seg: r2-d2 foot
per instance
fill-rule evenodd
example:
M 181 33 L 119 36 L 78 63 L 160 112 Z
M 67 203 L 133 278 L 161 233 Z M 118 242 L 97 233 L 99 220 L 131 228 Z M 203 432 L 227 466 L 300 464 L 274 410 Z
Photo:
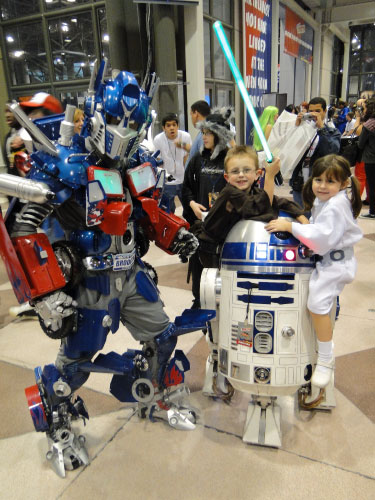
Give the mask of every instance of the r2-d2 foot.
M 46 457 L 54 471 L 61 477 L 65 477 L 67 470 L 73 470 L 81 466 L 90 464 L 87 451 L 84 445 L 85 439 L 83 435 L 76 436 L 71 425 L 72 421 L 80 418 L 84 420 L 89 418 L 86 408 L 82 399 L 77 396 L 74 402 L 69 384 L 61 376 L 54 365 L 47 365 L 42 372 L 40 367 L 36 368 L 35 372 L 37 384 L 25 389 L 31 415 L 36 431 L 45 432 L 48 440 L 49 448 Z

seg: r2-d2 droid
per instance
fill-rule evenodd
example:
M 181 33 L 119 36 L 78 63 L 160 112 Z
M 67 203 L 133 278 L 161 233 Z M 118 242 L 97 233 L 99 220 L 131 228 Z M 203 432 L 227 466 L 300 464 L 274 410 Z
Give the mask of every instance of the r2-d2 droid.
M 243 437 L 244 442 L 276 447 L 281 447 L 280 408 L 276 403 L 277 396 L 294 395 L 298 390 L 300 405 L 306 409 L 314 407 L 328 409 L 334 406 L 333 383 L 325 392 L 310 387 L 309 383 L 316 360 L 316 338 L 306 305 L 307 301 L 309 279 L 315 263 L 310 251 L 288 232 L 268 233 L 263 222 L 244 220 L 237 223 L 228 234 L 222 249 L 220 269 L 204 269 L 201 281 L 201 298 L 202 308 L 217 309 L 216 321 L 211 322 L 212 328 L 213 351 L 208 360 L 204 393 L 213 378 L 214 386 L 222 383 L 225 377 L 235 389 L 251 394 Z

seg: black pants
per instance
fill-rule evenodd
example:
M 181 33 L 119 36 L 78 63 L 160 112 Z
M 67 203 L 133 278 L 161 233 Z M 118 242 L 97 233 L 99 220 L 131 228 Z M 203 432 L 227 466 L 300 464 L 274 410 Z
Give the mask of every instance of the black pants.
M 373 215 L 375 215 L 375 164 L 373 163 L 365 163 L 365 166 L 366 178 L 369 191 L 368 195 L 369 205 L 369 213 Z
M 190 258 L 190 263 L 189 265 L 191 274 L 192 284 L 192 293 L 194 298 L 194 302 L 198 304 L 198 301 L 200 304 L 200 281 L 203 268 L 199 258 L 198 251 Z

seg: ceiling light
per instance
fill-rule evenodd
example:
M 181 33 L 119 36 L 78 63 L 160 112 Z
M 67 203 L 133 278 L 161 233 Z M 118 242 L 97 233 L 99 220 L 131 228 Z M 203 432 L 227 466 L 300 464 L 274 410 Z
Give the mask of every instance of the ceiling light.
M 6 40 L 10 43 L 14 42 L 14 38 L 10 35 L 7 35 L 6 38 Z

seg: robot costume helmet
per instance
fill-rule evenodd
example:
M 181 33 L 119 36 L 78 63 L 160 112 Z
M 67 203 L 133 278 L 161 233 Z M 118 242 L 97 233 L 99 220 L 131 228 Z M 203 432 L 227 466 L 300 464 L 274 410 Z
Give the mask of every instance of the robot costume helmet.
M 89 96 L 85 102 L 85 113 L 89 120 L 88 126 L 84 127 L 86 139 L 86 146 L 91 149 L 94 147 L 100 153 L 114 160 L 121 160 L 132 156 L 143 139 L 150 121 L 149 114 L 149 97 L 139 85 L 134 75 L 126 71 L 117 72 L 115 77 L 108 79 L 103 79 L 107 61 L 103 61 L 99 69 L 94 68 L 91 83 L 95 80 L 95 84 L 90 84 Z
M 212 113 L 207 116 L 203 121 L 197 123 L 197 127 L 202 131 L 204 129 L 208 130 L 215 134 L 218 140 L 210 157 L 211 160 L 215 159 L 221 151 L 225 150 L 230 142 L 234 137 L 234 133 L 231 129 L 230 124 L 230 120 L 233 114 L 233 108 L 229 107 L 225 107 L 221 108 L 215 108 Z M 200 151 L 201 153 L 204 148 L 203 144 Z

